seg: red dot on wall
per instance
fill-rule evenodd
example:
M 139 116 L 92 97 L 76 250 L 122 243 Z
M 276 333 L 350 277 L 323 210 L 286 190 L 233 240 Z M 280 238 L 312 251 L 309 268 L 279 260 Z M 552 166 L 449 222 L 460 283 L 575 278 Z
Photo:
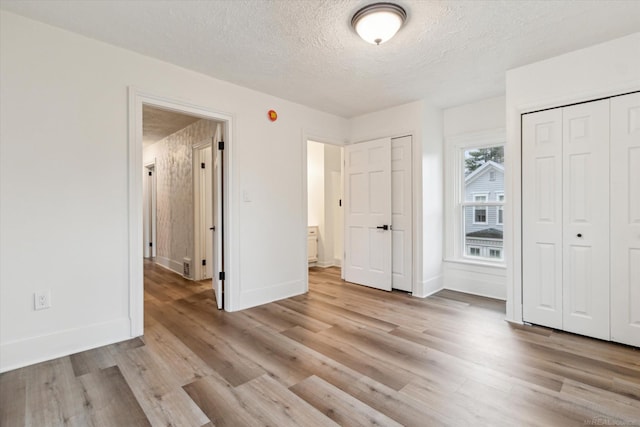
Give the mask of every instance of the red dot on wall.
M 269 110 L 268 112 L 268 116 L 271 121 L 274 122 L 277 120 L 278 116 L 275 110 Z

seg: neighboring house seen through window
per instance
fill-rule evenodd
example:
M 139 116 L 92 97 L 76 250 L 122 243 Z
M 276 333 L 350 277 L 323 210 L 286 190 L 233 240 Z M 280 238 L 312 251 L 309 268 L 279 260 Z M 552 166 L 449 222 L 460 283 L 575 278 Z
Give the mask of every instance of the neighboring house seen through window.
M 487 211 L 486 206 L 474 206 L 474 210 L 473 221 L 474 224 L 487 224 Z M 474 202 L 487 202 L 487 195 L 474 195 Z

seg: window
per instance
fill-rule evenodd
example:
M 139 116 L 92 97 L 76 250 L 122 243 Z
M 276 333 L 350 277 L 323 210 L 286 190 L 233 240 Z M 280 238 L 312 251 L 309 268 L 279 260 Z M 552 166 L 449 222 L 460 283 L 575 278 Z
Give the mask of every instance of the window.
M 486 206 L 474 206 L 473 211 L 473 224 L 487 224 L 487 210 Z M 487 195 L 474 195 L 474 202 L 483 202 L 481 203 L 487 202 Z
M 461 233 L 457 233 L 459 237 L 460 253 L 464 256 L 491 262 L 500 262 L 504 259 L 503 236 L 504 206 L 505 201 L 504 182 L 504 145 L 489 145 L 471 148 L 467 147 L 461 147 L 459 159 L 461 166 L 458 170 L 462 171 L 458 193 L 460 197 L 459 205 Z
M 505 179 L 504 147 L 506 136 L 502 129 L 447 136 L 445 143 L 446 164 L 445 168 L 445 240 L 444 244 L 445 260 L 473 264 L 486 264 L 500 267 L 504 267 L 504 259 L 509 255 L 504 253 L 503 236 L 503 221 L 510 221 L 505 218 L 503 208 L 506 198 L 511 196 L 506 194 L 504 185 Z M 500 252 L 490 252 L 491 248 Z

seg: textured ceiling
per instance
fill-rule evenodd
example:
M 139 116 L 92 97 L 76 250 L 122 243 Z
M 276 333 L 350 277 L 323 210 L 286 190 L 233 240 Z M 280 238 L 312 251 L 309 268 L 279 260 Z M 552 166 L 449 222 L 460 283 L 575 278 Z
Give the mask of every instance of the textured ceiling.
M 349 24 L 352 14 L 371 0 L 217 0 L 211 1 L 85 0 L 67 1 L 51 0 L 29 1 L 0 0 L 0 6 L 4 9 L 225 80 L 342 116 L 349 117 L 424 98 L 443 108 L 505 93 L 505 70 L 640 31 L 640 1 L 564 1 L 490 0 L 465 1 L 457 0 L 429 1 L 397 0 L 408 12 L 408 21 L 393 40 L 379 46 L 370 45 L 359 39 Z
M 160 109 L 144 105 L 143 108 L 143 145 L 148 146 L 188 126 L 196 121 L 200 120 L 200 118 Z

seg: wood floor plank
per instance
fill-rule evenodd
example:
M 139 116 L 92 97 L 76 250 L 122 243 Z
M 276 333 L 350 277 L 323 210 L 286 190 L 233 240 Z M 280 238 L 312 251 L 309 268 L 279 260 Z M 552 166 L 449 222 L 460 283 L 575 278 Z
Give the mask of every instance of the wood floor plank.
M 350 323 L 371 327 L 385 331 L 389 331 L 395 329 L 398 325 L 390 322 L 379 320 L 374 317 L 355 312 L 351 310 L 318 300 L 307 299 L 301 303 L 297 300 L 297 304 L 293 304 L 289 301 L 280 301 L 279 303 L 284 306 L 294 310 L 299 309 L 301 313 L 305 313 L 328 324 L 334 325 L 344 323 L 346 319 Z M 299 304 L 303 304 L 302 309 Z
M 419 401 L 432 410 L 450 417 L 456 425 L 475 425 L 500 426 L 526 425 L 521 418 L 512 415 L 505 410 L 497 410 L 489 405 L 478 402 L 474 399 L 461 398 L 455 393 L 460 387 L 449 390 L 438 387 L 433 387 L 432 383 L 419 378 L 414 380 L 402 389 L 400 393 L 411 397 Z M 509 394 L 496 390 L 488 390 L 493 399 L 501 398 L 505 400 Z
M 338 343 L 329 337 L 311 332 L 300 327 L 296 327 L 281 333 L 284 335 L 334 360 L 395 390 L 399 390 L 414 378 L 415 374 L 379 359 L 367 352 L 343 343 L 336 345 Z
M 152 426 L 117 366 L 113 366 L 102 370 L 83 375 L 78 379 L 81 383 L 84 397 L 84 406 L 87 410 L 92 424 L 96 426 L 112 425 L 137 427 Z
M 206 416 L 190 398 L 182 391 L 180 378 L 174 376 L 172 370 L 145 347 L 117 355 L 118 366 L 147 417 L 153 425 L 201 425 L 209 421 Z
M 181 426 L 354 425 L 459 426 L 463 425 L 530 426 L 640 425 L 640 349 L 614 344 L 544 328 L 504 323 L 505 305 L 500 301 L 445 290 L 423 300 L 400 292 L 387 292 L 343 282 L 338 268 L 309 269 L 309 293 L 234 313 L 218 310 L 210 281 L 194 282 L 145 261 L 145 337 L 115 344 L 0 374 L 0 426 L 42 426 L 165 425 Z
M 290 387 L 292 391 L 337 423 L 342 426 L 370 426 L 375 425 L 379 426 L 398 427 L 402 425 L 358 400 L 353 397 L 316 376 L 312 376 Z
M 485 375 L 487 368 L 495 372 L 499 372 L 509 377 L 518 378 L 554 390 L 561 390 L 563 377 L 532 367 L 526 363 L 514 362 L 508 358 L 504 358 L 501 354 L 485 355 L 479 346 L 475 346 L 456 348 L 453 343 L 440 341 L 428 335 L 402 328 L 396 330 L 391 332 L 393 335 L 421 345 L 431 350 L 429 355 L 441 369 L 448 367 L 460 373 L 465 372 L 464 376 L 474 378 L 478 375 Z M 527 357 L 520 355 L 521 359 Z M 457 360 L 457 365 L 452 364 Z
M 252 402 L 249 409 L 255 416 L 264 416 L 267 420 L 267 425 L 296 427 L 301 426 L 338 426 L 333 420 L 325 415 L 277 381 L 268 375 L 264 375 L 238 387 L 237 390 L 245 395 L 248 400 Z
M 27 409 L 24 426 L 64 425 L 75 426 L 89 426 L 93 425 L 89 414 L 85 409 L 82 389 L 75 376 L 68 356 L 32 366 L 25 371 Z
M 217 372 L 229 382 L 235 386 L 242 384 L 265 373 L 263 369 L 238 350 L 229 344 L 230 338 L 222 339 L 211 330 L 205 329 L 200 324 L 185 316 L 173 307 L 166 307 L 156 311 L 150 309 L 148 315 L 153 317 L 160 324 L 181 340 L 184 344 L 206 364 Z
M 566 395 L 579 398 L 588 405 L 593 405 L 597 411 L 604 413 L 612 411 L 628 424 L 633 425 L 634 421 L 636 423 L 640 422 L 640 400 L 632 398 L 616 393 L 604 390 L 571 380 L 566 380 L 561 391 L 562 395 Z
M 157 322 L 145 322 L 145 342 L 148 349 L 165 363 L 169 366 L 174 376 L 178 378 L 181 385 L 187 384 L 205 376 L 211 375 L 214 371 L 210 366 L 201 359 L 187 346 L 167 329 Z
M 215 377 L 206 377 L 184 386 L 184 390 L 209 418 L 212 424 L 218 427 L 254 426 L 267 425 L 264 418 L 259 416 L 257 417 L 252 414 L 249 409 L 253 403 L 250 398 L 243 393 L 241 393 L 228 383 Z
M 332 326 L 311 317 L 277 304 L 268 304 L 243 311 L 245 315 L 260 322 L 278 332 L 292 328 L 296 326 L 300 326 L 310 331 L 317 332 Z
M 126 341 L 101 347 L 83 352 L 71 355 L 70 358 L 73 369 L 76 376 L 84 375 L 90 372 L 96 372 L 106 368 L 111 367 L 116 365 L 115 356 L 119 352 L 140 347 L 146 344 L 139 337 Z
M 27 372 L 33 367 L 18 369 L 4 373 L 0 377 L 0 426 L 21 426 L 26 425 L 26 413 L 27 409 L 26 392 L 26 383 L 25 376 Z

